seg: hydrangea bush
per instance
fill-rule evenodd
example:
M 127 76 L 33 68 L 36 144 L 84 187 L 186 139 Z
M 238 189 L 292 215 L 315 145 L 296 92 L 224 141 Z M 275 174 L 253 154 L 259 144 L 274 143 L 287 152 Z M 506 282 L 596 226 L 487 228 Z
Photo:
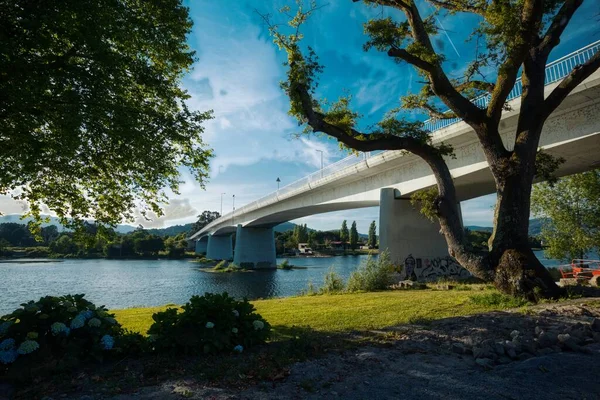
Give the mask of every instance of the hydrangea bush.
M 271 327 L 255 310 L 254 306 L 246 300 L 238 301 L 231 297 L 227 293 L 219 294 L 207 293 L 203 296 L 193 296 L 188 303 L 183 306 L 183 312 L 173 308 L 153 314 L 154 322 L 148 332 L 152 347 L 155 351 L 172 352 L 191 354 L 227 352 L 235 352 L 240 353 L 245 349 L 251 346 L 264 343 L 269 337 L 271 332 Z
M 98 307 L 84 298 L 84 294 L 57 297 L 47 296 L 37 301 L 29 301 L 11 313 L 0 318 L 0 375 L 28 376 L 35 371 L 40 371 L 46 368 L 68 368 L 89 357 L 100 360 L 115 348 L 115 340 L 125 333 L 114 317 L 102 306 Z

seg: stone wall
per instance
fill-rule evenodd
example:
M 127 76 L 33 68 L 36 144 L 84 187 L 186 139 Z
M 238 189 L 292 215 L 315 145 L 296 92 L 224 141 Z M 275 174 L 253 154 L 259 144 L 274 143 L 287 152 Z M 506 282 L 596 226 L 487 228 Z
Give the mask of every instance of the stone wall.
M 459 280 L 471 277 L 471 274 L 464 268 L 452 257 L 422 258 L 415 258 L 410 254 L 404 261 L 402 271 L 402 275 L 403 279 L 411 279 L 421 281 L 434 281 L 444 277 L 450 279 Z

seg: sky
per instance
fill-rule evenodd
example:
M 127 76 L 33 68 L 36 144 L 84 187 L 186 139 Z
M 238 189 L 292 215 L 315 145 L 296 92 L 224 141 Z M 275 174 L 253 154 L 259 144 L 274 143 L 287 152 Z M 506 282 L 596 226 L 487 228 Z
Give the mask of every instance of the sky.
M 198 59 L 192 71 L 184 78 L 182 85 L 191 95 L 189 107 L 199 110 L 213 109 L 215 118 L 205 124 L 203 139 L 216 152 L 211 164 L 210 178 L 204 191 L 186 170 L 182 170 L 183 184 L 178 195 L 171 195 L 163 217 L 147 221 L 139 219 L 134 223 L 150 228 L 193 222 L 203 210 L 232 211 L 234 194 L 236 208 L 275 191 L 278 177 L 283 186 L 318 170 L 321 164 L 321 150 L 325 166 L 346 156 L 334 141 L 322 137 L 308 136 L 295 137 L 303 130 L 288 113 L 289 101 L 278 85 L 285 76 L 285 55 L 274 45 L 258 12 L 272 14 L 274 22 L 286 22 L 276 11 L 286 4 L 293 5 L 293 0 L 186 0 L 195 27 L 188 39 L 190 47 L 196 51 Z M 304 25 L 304 43 L 313 47 L 325 69 L 320 78 L 318 96 L 333 100 L 348 92 L 353 95 L 353 108 L 363 115 L 359 126 L 365 127 L 379 120 L 386 111 L 397 106 L 401 96 L 419 89 L 419 78 L 410 66 L 395 63 L 385 55 L 374 50 L 364 52 L 362 46 L 366 40 L 362 25 L 370 18 L 381 16 L 401 17 L 398 13 L 380 8 L 370 8 L 350 0 L 324 0 L 318 2 L 324 6 Z M 459 14 L 453 16 L 441 15 L 437 22 L 444 32 L 434 40 L 435 48 L 446 55 L 445 70 L 451 76 L 460 76 L 476 49 L 475 43 L 466 41 L 476 19 L 470 16 Z M 587 0 L 574 17 L 550 59 L 556 59 L 600 38 L 597 18 L 600 8 L 596 0 Z M 342 220 L 356 221 L 359 232 L 367 232 L 369 224 L 374 220 L 378 223 L 378 207 L 316 215 L 292 221 L 320 230 L 339 229 Z M 494 194 L 461 203 L 465 225 L 492 226 Z M 22 213 L 22 206 L 6 197 L 0 197 L 0 210 L 5 214 Z M 433 9 L 425 2 L 419 2 L 421 13 L 427 16 Z M 411 118 L 424 118 L 416 113 Z

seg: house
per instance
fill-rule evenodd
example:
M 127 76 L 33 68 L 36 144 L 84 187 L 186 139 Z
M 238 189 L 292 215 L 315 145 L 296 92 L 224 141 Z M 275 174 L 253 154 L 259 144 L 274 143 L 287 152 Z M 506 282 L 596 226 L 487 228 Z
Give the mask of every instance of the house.
M 333 250 L 345 250 L 346 245 L 347 244 L 341 241 L 331 241 L 329 244 L 329 248 Z
M 312 249 L 309 247 L 307 243 L 299 243 L 298 245 L 298 249 L 300 254 L 312 255 L 313 253 Z

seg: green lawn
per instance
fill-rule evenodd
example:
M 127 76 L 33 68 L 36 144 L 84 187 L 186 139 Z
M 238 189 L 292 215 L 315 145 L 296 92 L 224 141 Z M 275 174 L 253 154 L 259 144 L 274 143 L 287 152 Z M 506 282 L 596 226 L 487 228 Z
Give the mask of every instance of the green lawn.
M 258 312 L 275 327 L 308 326 L 319 331 L 342 331 L 374 329 L 405 323 L 478 313 L 500 308 L 499 304 L 476 304 L 469 298 L 474 295 L 498 293 L 494 290 L 474 287 L 473 290 L 452 290 L 446 291 L 424 290 L 384 291 L 385 292 L 308 296 L 252 301 Z M 167 307 L 155 307 L 118 310 L 113 310 L 118 320 L 124 327 L 144 334 L 152 323 L 151 315 L 155 312 L 163 310 Z

